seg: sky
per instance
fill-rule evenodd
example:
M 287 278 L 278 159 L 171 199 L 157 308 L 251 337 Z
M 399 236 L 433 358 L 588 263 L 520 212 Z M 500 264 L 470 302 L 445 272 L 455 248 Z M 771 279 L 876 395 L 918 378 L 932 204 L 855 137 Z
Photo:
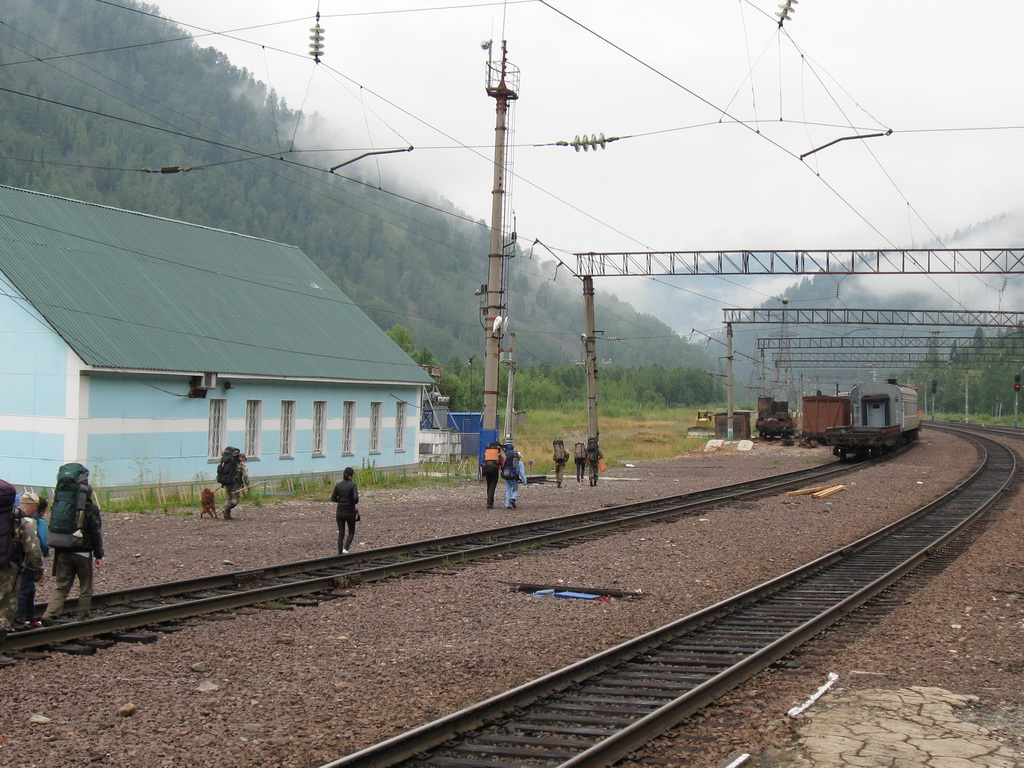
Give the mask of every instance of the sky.
M 554 253 L 575 267 L 574 252 L 692 250 L 953 247 L 1019 247 L 1024 244 L 1024 85 L 1024 2 L 1004 0 L 975 3 L 917 0 L 873 4 L 848 0 L 800 0 L 781 30 L 776 15 L 783 0 L 618 0 L 512 0 L 506 2 L 375 0 L 161 0 L 160 11 L 286 97 L 289 107 L 324 117 L 320 132 L 299 137 L 306 148 L 339 150 L 322 156 L 325 166 L 354 158 L 366 151 L 415 147 L 413 151 L 361 158 L 345 170 L 390 189 L 433 191 L 475 218 L 490 222 L 495 102 L 485 91 L 485 63 L 507 43 L 508 59 L 520 72 L 518 99 L 513 103 L 510 201 L 520 246 L 547 260 Z M 679 332 L 720 330 L 723 307 L 753 307 L 783 292 L 793 277 L 603 278 L 596 285 L 667 321 Z M 989 277 L 915 278 L 870 277 L 861 282 L 859 307 L 913 288 L 935 293 L 937 306 L 1005 310 L 1020 307 L 1020 278 Z M 581 152 L 553 143 L 596 134 L 618 138 L 603 149 Z M 326 47 L 319 66 L 307 54 L 310 30 L 319 9 Z M 982 222 L 993 222 L 964 239 L 953 235 Z

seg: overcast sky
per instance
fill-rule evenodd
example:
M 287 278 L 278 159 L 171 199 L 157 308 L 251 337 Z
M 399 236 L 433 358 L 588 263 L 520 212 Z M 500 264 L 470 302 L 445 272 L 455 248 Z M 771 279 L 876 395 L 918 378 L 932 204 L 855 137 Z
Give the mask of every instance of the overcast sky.
M 490 220 L 495 101 L 485 94 L 485 40 L 507 40 L 509 60 L 522 72 L 518 99 L 514 106 L 512 206 L 521 247 L 538 239 L 568 260 L 575 251 L 777 249 L 924 247 L 934 243 L 1019 248 L 1018 216 L 1024 206 L 1024 44 L 1024 4 L 1017 0 L 971 3 L 923 0 L 876 3 L 848 0 L 801 0 L 781 31 L 775 15 L 782 0 L 618 0 L 524 0 L 500 2 L 380 0 L 161 0 L 161 11 L 285 96 L 291 108 L 328 117 L 330 130 L 304 141 L 343 152 L 323 158 L 326 166 L 370 150 L 416 146 L 413 152 L 362 159 L 346 170 L 388 187 L 430 188 L 476 218 Z M 700 308 L 692 323 L 708 330 L 722 320 L 718 306 L 756 306 L 793 279 L 723 279 L 691 278 L 682 285 L 715 301 L 699 303 L 690 293 L 677 293 L 679 302 Z M 971 309 L 1009 309 L 1002 279 L 959 278 L 950 288 Z M 1010 228 L 985 233 L 999 242 L 952 243 L 952 232 L 1008 212 Z M 552 143 L 598 133 L 622 138 L 601 151 L 579 152 Z M 652 283 L 636 278 L 597 285 L 638 303 Z M 318 67 L 306 53 L 317 8 L 326 32 L 324 61 Z M 800 160 L 800 155 L 840 138 L 891 131 L 892 135 L 840 142 Z

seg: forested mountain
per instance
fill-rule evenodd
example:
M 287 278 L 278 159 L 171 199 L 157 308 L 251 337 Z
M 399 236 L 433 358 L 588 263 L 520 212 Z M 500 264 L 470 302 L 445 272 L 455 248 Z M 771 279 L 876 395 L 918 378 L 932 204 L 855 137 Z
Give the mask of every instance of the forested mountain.
M 434 200 L 414 200 L 400 189 L 386 192 L 364 183 L 347 167 L 345 176 L 333 175 L 290 151 L 299 121 L 307 126 L 318 118 L 293 111 L 277 95 L 212 48 L 202 48 L 178 26 L 150 15 L 159 9 L 125 0 L 117 4 L 68 0 L 6 0 L 0 14 L 0 183 L 239 232 L 298 246 L 386 331 L 398 323 L 411 330 L 417 349 L 429 348 L 440 362 L 482 355 L 483 340 L 477 291 L 486 278 L 490 227 L 453 209 L 439 193 Z M 527 252 L 511 260 L 510 311 L 518 341 L 517 358 L 523 365 L 570 363 L 581 356 L 582 294 L 579 281 Z M 598 352 L 616 365 L 713 368 L 718 364 L 699 347 L 687 344 L 660 321 L 600 292 L 596 301 L 598 329 L 618 340 L 603 344 Z

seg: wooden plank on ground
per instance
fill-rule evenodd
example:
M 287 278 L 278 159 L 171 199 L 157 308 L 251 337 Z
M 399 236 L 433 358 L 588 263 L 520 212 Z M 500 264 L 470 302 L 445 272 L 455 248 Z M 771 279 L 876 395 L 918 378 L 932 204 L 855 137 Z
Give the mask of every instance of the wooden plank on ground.
M 844 485 L 837 485 L 811 494 L 811 498 L 817 499 L 824 498 L 840 491 L 844 490 L 848 487 Z
M 826 489 L 833 486 L 815 486 L 788 492 L 785 495 L 792 496 L 812 494 Z

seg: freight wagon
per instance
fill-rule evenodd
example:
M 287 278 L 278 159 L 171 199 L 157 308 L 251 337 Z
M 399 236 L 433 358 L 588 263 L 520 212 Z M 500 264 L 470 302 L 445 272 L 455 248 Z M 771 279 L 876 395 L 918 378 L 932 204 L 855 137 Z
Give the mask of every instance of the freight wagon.
M 851 405 L 851 399 L 848 395 L 840 396 L 815 395 L 803 397 L 802 402 L 802 424 L 800 432 L 802 438 L 806 440 L 815 440 L 822 444 L 827 428 L 852 426 Z

